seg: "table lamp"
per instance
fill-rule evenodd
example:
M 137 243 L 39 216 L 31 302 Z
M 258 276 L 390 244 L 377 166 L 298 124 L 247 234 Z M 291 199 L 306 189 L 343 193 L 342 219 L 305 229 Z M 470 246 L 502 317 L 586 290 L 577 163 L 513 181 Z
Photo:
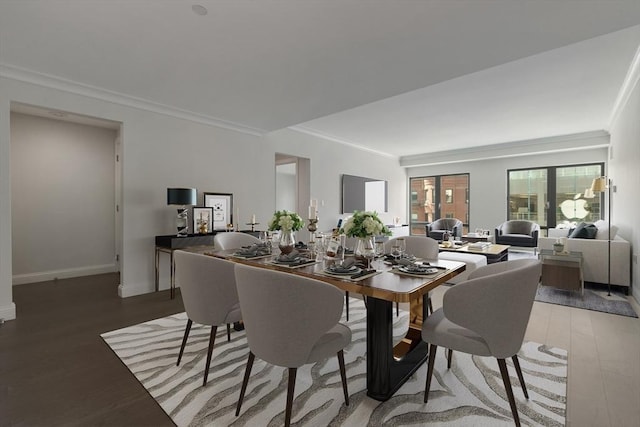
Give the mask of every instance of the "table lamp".
M 180 206 L 177 210 L 176 224 L 178 237 L 184 237 L 188 235 L 188 212 L 187 205 L 193 205 L 197 204 L 197 192 L 195 188 L 167 188 L 167 204 Z

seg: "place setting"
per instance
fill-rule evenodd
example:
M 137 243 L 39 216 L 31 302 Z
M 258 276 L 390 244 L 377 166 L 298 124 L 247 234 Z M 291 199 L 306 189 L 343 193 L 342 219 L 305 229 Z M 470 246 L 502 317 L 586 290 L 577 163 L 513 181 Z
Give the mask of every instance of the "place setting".
M 370 267 L 372 266 L 367 267 L 356 262 L 355 258 L 349 258 L 345 260 L 326 264 L 323 270 L 323 275 L 356 281 L 364 280 L 381 273 L 382 272 Z
M 270 263 L 274 265 L 292 269 L 305 267 L 308 266 L 313 265 L 319 262 L 314 258 L 309 258 L 307 255 L 309 254 L 304 254 L 299 251 L 295 249 L 288 254 L 280 254 L 273 260 Z
M 243 259 L 258 259 L 270 257 L 272 256 L 272 248 L 270 244 L 266 243 L 257 243 L 250 246 L 246 246 L 239 249 L 230 256 Z

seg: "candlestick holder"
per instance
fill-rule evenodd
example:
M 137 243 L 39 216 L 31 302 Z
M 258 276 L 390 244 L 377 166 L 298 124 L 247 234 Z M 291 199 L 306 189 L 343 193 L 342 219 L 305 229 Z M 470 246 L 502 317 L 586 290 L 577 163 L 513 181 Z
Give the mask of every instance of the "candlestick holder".
M 255 226 L 261 224 L 259 223 L 253 222 L 251 223 L 246 223 L 246 225 L 250 225 L 251 227 L 251 231 L 254 232 L 255 230 Z
M 311 234 L 311 239 L 313 239 L 314 234 L 317 229 L 317 224 L 319 220 L 319 218 L 317 217 L 315 218 L 309 218 L 308 221 L 309 223 L 307 227 L 308 230 Z

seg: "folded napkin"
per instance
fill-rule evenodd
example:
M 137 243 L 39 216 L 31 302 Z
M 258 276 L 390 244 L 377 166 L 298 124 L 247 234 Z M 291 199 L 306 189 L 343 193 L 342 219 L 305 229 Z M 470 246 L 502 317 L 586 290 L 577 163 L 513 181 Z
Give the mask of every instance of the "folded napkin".
M 277 257 L 277 261 L 282 262 L 292 262 L 297 260 L 300 259 L 300 252 L 294 249 L 293 251 L 288 254 L 281 254 Z
M 347 266 L 345 265 L 333 265 L 328 267 L 327 270 L 330 272 L 342 274 L 357 271 L 360 269 L 354 265 L 353 266 L 353 263 Z
M 239 249 L 235 253 L 235 255 L 245 257 L 254 257 L 268 255 L 271 253 L 271 249 L 267 244 L 261 243 L 259 244 L 255 244 L 248 247 L 243 247 Z
M 412 265 L 404 265 L 401 267 L 402 271 L 413 273 L 427 273 L 432 267 L 414 264 L 410 264 Z

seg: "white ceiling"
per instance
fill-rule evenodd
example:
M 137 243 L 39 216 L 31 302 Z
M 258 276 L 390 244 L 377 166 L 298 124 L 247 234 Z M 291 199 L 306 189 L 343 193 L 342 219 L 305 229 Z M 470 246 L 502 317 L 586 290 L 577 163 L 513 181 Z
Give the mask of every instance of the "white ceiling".
M 345 0 L 328 1 L 166 0 L 0 0 L 0 66 L 12 71 L 28 70 L 124 95 L 259 132 L 267 132 L 291 126 L 384 153 L 399 156 L 606 129 L 618 93 L 640 43 L 640 0 L 564 0 L 552 1 L 510 0 L 405 1 Z M 207 7 L 208 15 L 198 16 L 191 8 L 195 3 Z

